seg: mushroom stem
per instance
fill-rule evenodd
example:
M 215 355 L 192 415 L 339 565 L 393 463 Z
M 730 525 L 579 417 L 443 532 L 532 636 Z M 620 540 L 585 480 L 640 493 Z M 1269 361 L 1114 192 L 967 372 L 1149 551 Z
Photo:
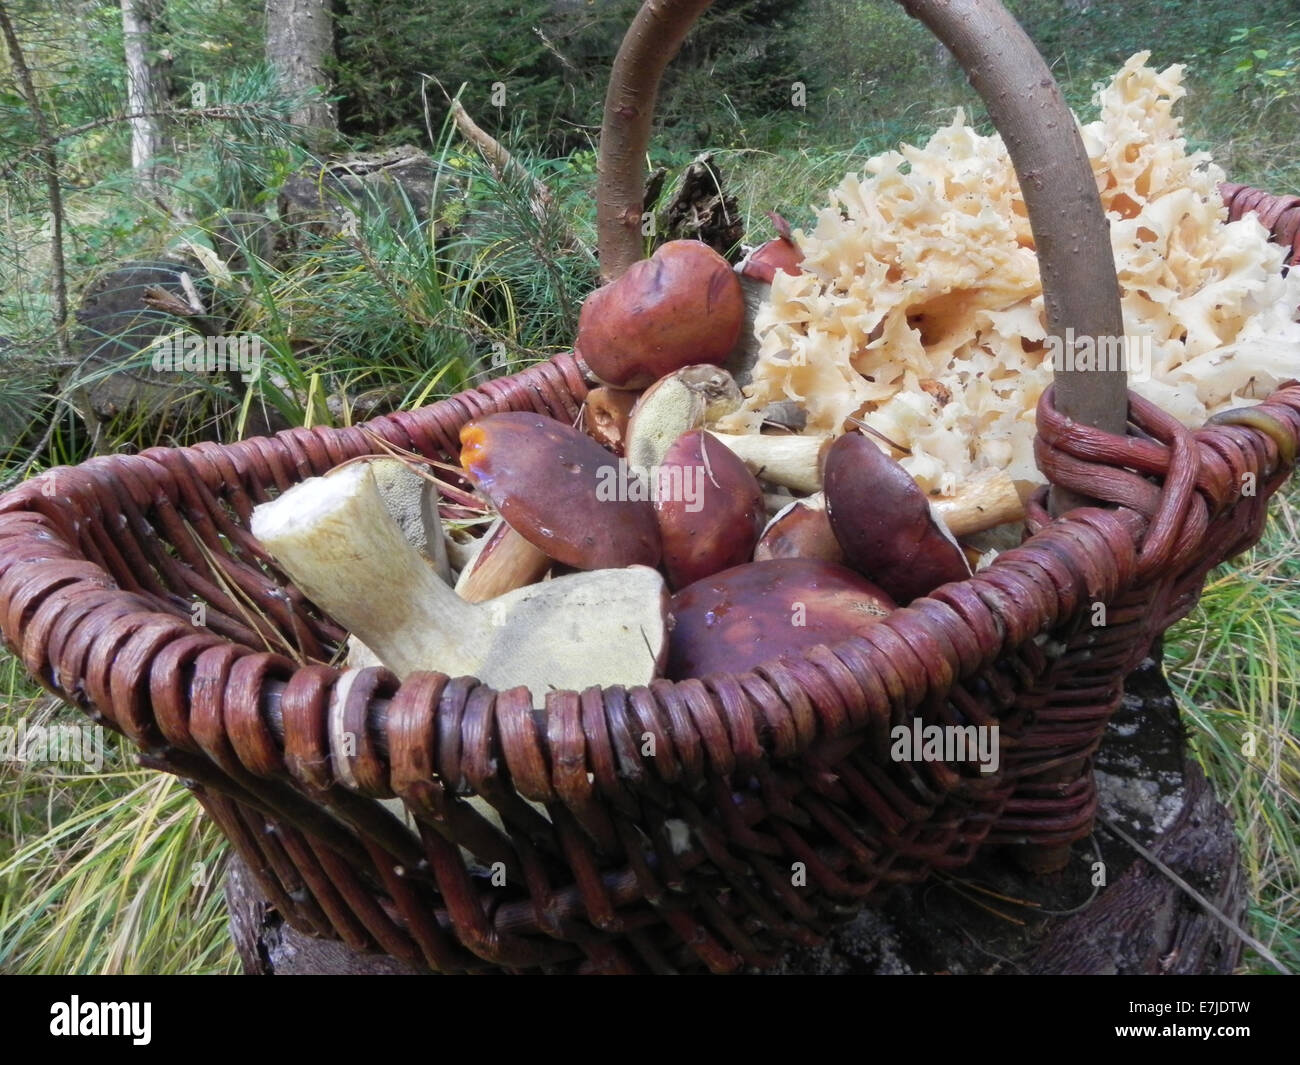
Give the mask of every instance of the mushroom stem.
M 807 493 L 818 492 L 822 486 L 821 463 L 831 439 L 827 436 L 784 434 L 731 434 L 714 432 L 714 436 L 741 459 L 759 479 Z
M 552 564 L 551 558 L 498 518 L 498 523 L 486 534 L 487 538 L 481 550 L 461 573 L 455 587 L 457 594 L 468 603 L 479 603 L 531 584 L 541 579 Z
M 500 690 L 522 686 L 530 689 L 537 704 L 549 689 L 580 690 L 593 686 L 648 684 L 659 673 L 667 648 L 667 590 L 659 573 L 642 565 L 580 573 L 521 588 L 479 605 L 467 603 L 440 579 L 406 540 L 382 503 L 371 469 L 353 464 L 303 482 L 253 512 L 252 531 L 308 596 L 372 650 L 401 679 L 417 669 L 472 676 Z
M 481 647 L 491 639 L 491 622 L 444 583 L 404 536 L 386 508 L 369 465 L 355 463 L 320 478 L 310 478 L 253 511 L 252 531 L 300 588 L 320 607 L 353 633 L 398 675 L 434 667 L 450 675 L 473 674 L 482 666 Z
M 941 518 L 954 537 L 961 537 L 991 529 L 1003 524 L 1022 520 L 1026 514 L 1014 481 L 1004 470 L 986 470 L 980 472 L 958 487 L 953 495 L 931 498 L 932 510 Z
M 489 526 L 489 530 L 463 543 L 450 534 L 446 538 L 446 545 L 450 567 L 457 574 L 461 574 L 472 566 L 479 553 L 486 544 L 487 537 L 495 524 Z

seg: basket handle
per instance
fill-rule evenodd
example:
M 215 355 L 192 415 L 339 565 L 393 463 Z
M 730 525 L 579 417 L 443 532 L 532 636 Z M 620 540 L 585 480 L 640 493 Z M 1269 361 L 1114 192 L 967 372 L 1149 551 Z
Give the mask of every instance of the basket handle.
M 997 0 L 897 0 L 909 14 L 923 22 L 952 53 L 985 103 L 1008 150 L 1024 197 L 1038 256 L 1049 330 L 1064 352 L 1068 329 L 1075 339 L 1123 336 L 1123 320 L 1108 225 L 1077 124 L 1043 58 L 1018 23 Z M 606 97 L 598 164 L 597 203 L 598 244 L 603 281 L 614 280 L 642 256 L 642 170 L 660 78 L 692 25 L 712 0 L 646 0 L 629 28 L 615 60 Z M 1055 376 L 1054 405 L 1068 420 L 1122 436 L 1127 424 L 1127 380 L 1123 368 L 1081 369 L 1070 363 Z M 1085 501 L 1053 489 L 1054 513 Z

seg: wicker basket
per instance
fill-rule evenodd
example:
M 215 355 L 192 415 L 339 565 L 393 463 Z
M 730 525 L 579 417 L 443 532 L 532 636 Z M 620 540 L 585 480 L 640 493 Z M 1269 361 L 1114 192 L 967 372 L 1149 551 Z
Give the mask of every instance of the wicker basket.
M 1192 431 L 1131 396 L 1128 435 L 1119 437 L 1062 416 L 1049 390 L 1039 408 L 1038 460 L 1054 486 L 1104 503 L 1051 519 L 1041 498 L 1031 507 L 1029 539 L 985 570 L 890 615 L 862 637 L 763 666 L 751 673 L 637 688 L 550 693 L 540 714 L 524 696 L 429 672 L 399 681 L 381 668 L 346 675 L 327 665 L 345 634 L 285 579 L 247 530 L 252 507 L 301 480 L 376 449 L 362 429 L 302 429 L 236 443 L 104 457 L 48 472 L 0 498 L 0 622 L 6 643 L 45 687 L 135 743 L 147 764 L 183 776 L 287 920 L 299 929 L 444 971 L 728 971 L 771 963 L 788 943 L 809 943 L 884 888 L 967 863 L 982 844 L 1019 844 L 1054 865 L 1063 845 L 1088 834 L 1096 803 L 1090 761 L 1130 672 L 1165 628 L 1192 608 L 1208 570 L 1259 538 L 1269 497 L 1290 473 L 1300 432 L 1300 386 L 1288 385 L 1246 416 Z M 371 421 L 365 429 L 397 446 L 454 462 L 462 423 L 486 412 L 527 409 L 572 422 L 588 387 L 580 361 L 564 356 L 442 402 Z M 919 717 L 929 724 L 1000 725 L 1002 769 L 983 775 L 974 764 L 898 763 L 888 757 L 888 729 Z M 1234 215 L 1253 209 L 1300 256 L 1300 199 L 1224 187 Z M 464 800 L 472 792 L 497 809 L 504 832 Z M 418 835 L 376 800 L 402 798 Z M 1094 603 L 1107 604 L 1107 625 L 1091 625 Z M 191 624 L 194 602 L 206 603 L 206 626 Z M 1246 473 L 1258 480 L 1254 496 L 1238 490 Z M 350 733 L 357 750 L 331 742 Z

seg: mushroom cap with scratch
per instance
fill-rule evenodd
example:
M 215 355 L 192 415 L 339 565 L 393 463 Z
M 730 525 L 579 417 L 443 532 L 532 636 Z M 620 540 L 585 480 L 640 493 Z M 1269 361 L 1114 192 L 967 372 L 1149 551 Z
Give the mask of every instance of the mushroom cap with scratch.
M 683 434 L 667 451 L 656 470 L 657 490 L 654 505 L 663 546 L 664 564 L 670 587 L 677 589 L 750 559 L 766 514 L 761 486 L 742 460 L 702 429 Z
M 736 344 L 744 317 L 744 301 L 739 280 L 726 260 L 700 241 L 680 240 L 664 243 L 651 258 L 634 264 L 621 278 L 590 293 L 580 313 L 575 349 L 601 383 L 618 388 L 644 388 L 666 374 L 687 365 L 705 362 L 722 364 Z

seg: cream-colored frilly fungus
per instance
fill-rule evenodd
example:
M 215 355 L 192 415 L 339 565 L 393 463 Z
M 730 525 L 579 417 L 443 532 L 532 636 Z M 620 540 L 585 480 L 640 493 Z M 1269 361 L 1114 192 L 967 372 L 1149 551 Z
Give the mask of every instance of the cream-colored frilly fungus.
M 879 155 L 835 189 L 811 233 L 795 233 L 805 256 L 801 275 L 778 274 L 756 321 L 761 352 L 743 408 L 720 422 L 727 431 L 757 431 L 761 409 L 774 400 L 796 399 L 807 408 L 809 433 L 838 433 L 853 414 L 912 452 L 902 463 L 927 490 L 946 494 L 974 470 L 1003 467 L 1018 481 L 1041 482 L 1032 454 L 1035 406 L 1053 374 L 1034 244 L 1015 174 L 1000 138 L 981 136 L 959 115 L 925 145 Z M 1224 177 L 1205 152 L 1188 153 L 1173 106 L 1185 93 L 1180 65 L 1156 72 L 1141 52 L 1099 93 L 1100 118 L 1081 129 L 1110 225 L 1126 326 L 1138 358 L 1130 371 L 1130 387 L 1189 425 L 1200 425 L 1209 413 L 1263 399 L 1279 382 L 1300 374 L 1300 268 L 1282 278 L 1283 253 L 1253 216 L 1230 224 L 1215 185 Z M 1150 354 L 1149 378 L 1140 373 L 1144 350 Z

